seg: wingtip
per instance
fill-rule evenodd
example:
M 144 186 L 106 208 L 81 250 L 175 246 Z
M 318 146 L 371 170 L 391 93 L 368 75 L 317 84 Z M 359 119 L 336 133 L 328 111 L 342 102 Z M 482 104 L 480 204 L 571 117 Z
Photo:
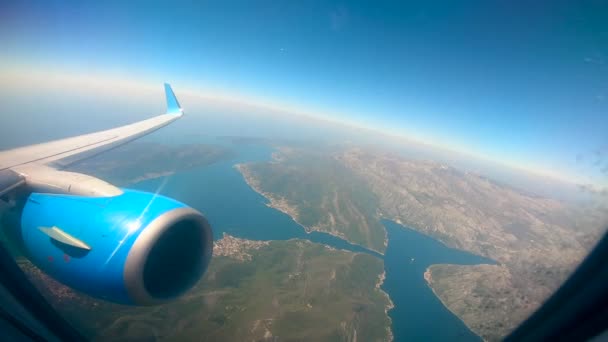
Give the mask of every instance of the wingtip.
M 166 98 L 167 108 L 167 114 L 174 114 L 179 115 L 183 114 L 183 111 L 172 89 L 170 84 L 165 82 L 164 85 Z

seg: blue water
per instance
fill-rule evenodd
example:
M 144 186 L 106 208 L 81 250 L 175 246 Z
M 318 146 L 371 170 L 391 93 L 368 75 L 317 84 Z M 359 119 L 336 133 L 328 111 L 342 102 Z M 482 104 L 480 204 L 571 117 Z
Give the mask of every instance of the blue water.
M 433 239 L 390 221 L 382 221 L 388 232 L 389 243 L 385 256 L 324 233 L 315 232 L 308 234 L 287 215 L 266 205 L 267 200 L 249 187 L 234 165 L 240 163 L 270 160 L 272 148 L 257 145 L 239 145 L 234 147 L 238 155 L 232 159 L 207 166 L 180 172 L 166 178 L 151 180 L 137 184 L 137 188 L 148 191 L 156 191 L 189 204 L 204 213 L 214 230 L 214 236 L 217 240 L 225 233 L 239 237 L 257 240 L 283 240 L 295 238 L 306 239 L 341 249 L 367 253 L 385 259 L 386 278 L 383 288 L 390 296 L 396 307 L 388 313 L 393 321 L 393 331 L 396 341 L 415 340 L 480 340 L 459 319 L 443 306 L 424 281 L 423 274 L 429 265 L 438 263 L 467 264 L 492 263 L 492 261 L 472 254 L 449 248 Z M 216 143 L 229 144 L 217 140 Z
M 273 149 L 258 145 L 238 145 L 238 154 L 235 158 L 208 166 L 180 172 L 172 176 L 164 178 L 151 180 L 137 184 L 138 189 L 154 192 L 159 189 L 162 194 L 179 200 L 201 211 L 206 217 L 213 228 L 215 240 L 221 238 L 224 233 L 239 237 L 256 240 L 284 240 L 296 238 L 306 239 L 339 248 L 359 252 L 367 252 L 380 257 L 379 254 L 357 245 L 351 244 L 344 240 L 325 233 L 315 232 L 308 234 L 294 221 L 289 216 L 266 205 L 267 200 L 248 186 L 234 164 L 269 160 Z
M 389 243 L 384 258 L 385 263 L 386 277 L 383 288 L 390 296 L 396 307 L 388 313 L 394 322 L 392 326 L 396 341 L 414 340 L 437 341 L 446 341 L 463 340 L 470 341 L 481 339 L 469 330 L 462 321 L 445 308 L 425 282 L 423 275 L 429 265 L 443 263 L 468 265 L 486 263 L 494 263 L 493 261 L 476 255 L 447 247 L 434 239 L 391 221 L 383 220 L 388 233 Z

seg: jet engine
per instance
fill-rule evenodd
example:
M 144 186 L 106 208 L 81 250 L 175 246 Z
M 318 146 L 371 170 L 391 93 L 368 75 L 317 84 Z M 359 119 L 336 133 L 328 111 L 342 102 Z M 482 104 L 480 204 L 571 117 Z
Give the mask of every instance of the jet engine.
M 42 270 L 62 283 L 92 296 L 119 303 L 137 305 L 155 305 L 176 298 L 195 285 L 206 269 L 211 259 L 213 244 L 212 230 L 202 214 L 180 202 L 161 195 L 121 188 L 121 194 L 108 197 L 92 197 L 66 194 L 30 193 L 23 205 L 17 235 L 29 259 Z

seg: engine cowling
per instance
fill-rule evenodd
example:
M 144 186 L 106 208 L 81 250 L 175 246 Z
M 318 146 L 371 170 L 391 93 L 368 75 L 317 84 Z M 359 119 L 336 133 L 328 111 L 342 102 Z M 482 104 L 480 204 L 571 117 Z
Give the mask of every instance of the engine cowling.
M 123 194 L 112 197 L 88 197 L 57 194 L 31 193 L 24 204 L 21 216 L 20 238 L 30 260 L 49 275 L 64 284 L 93 296 L 118 303 L 138 305 L 155 305 L 174 299 L 189 289 L 200 279 L 211 259 L 213 244 L 212 230 L 207 221 L 199 212 L 177 201 L 164 196 L 122 188 Z M 57 237 L 49 236 L 48 229 L 56 229 L 68 236 L 77 238 L 87 248 L 62 242 L 61 236 Z

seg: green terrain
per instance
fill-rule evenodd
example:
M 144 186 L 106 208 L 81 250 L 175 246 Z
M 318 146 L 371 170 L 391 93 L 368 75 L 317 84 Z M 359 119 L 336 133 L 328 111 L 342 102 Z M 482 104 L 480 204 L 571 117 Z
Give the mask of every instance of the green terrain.
M 361 179 L 329 155 L 308 150 L 281 148 L 279 153 L 275 153 L 274 161 L 241 165 L 237 166 L 249 184 L 256 190 L 269 199 L 271 206 L 288 214 L 308 231 L 322 231 L 345 239 L 351 242 L 382 253 L 386 250 L 386 233 L 377 213 L 378 200 Z
M 385 341 L 391 339 L 390 322 L 386 310 L 391 304 L 386 294 L 378 288 L 383 276 L 383 262 L 374 256 L 331 249 L 322 245 L 300 240 L 261 242 L 238 239 L 226 235 L 216 243 L 213 259 L 204 277 L 195 288 L 177 301 L 157 307 L 128 307 L 97 300 L 76 293 L 46 276 L 26 261 L 21 263 L 32 279 L 66 318 L 77 326 L 88 336 L 100 340 L 146 340 L 150 339 L 190 341 L 300 340 L 323 341 L 348 340 L 371 341 Z

